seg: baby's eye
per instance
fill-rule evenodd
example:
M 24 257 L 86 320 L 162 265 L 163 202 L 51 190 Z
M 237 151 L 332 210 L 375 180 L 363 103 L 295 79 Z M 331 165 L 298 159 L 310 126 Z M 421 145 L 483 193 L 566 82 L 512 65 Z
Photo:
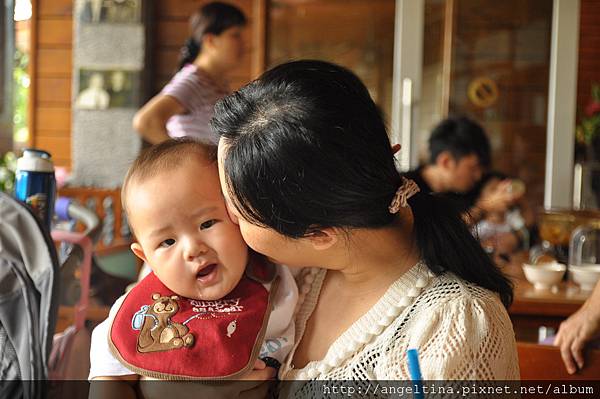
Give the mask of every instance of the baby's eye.
M 162 248 L 167 248 L 175 244 L 175 240 L 173 239 L 167 239 L 163 241 L 158 245 Z
M 207 221 L 206 221 L 200 224 L 200 228 L 201 230 L 210 228 L 211 227 L 218 221 L 214 219 L 212 219 Z

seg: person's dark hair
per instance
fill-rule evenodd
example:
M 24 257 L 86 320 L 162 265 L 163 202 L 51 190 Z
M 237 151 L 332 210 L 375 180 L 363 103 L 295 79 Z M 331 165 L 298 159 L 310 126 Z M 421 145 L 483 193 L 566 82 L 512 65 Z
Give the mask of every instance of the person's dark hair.
M 442 121 L 432 130 L 429 140 L 430 165 L 435 163 L 440 153 L 448 150 L 453 157 L 457 161 L 466 156 L 473 154 L 477 155 L 479 161 L 482 166 L 486 167 L 490 166 L 491 152 L 489 140 L 483 128 L 474 121 L 466 117 L 451 117 Z
M 193 62 L 200 52 L 203 36 L 208 33 L 219 35 L 224 31 L 232 27 L 239 26 L 243 26 L 247 23 L 247 19 L 240 9 L 230 4 L 219 2 L 212 2 L 203 6 L 190 17 L 190 28 L 191 34 L 180 51 L 179 69 L 183 68 L 186 64 Z
M 401 182 L 382 116 L 363 83 L 349 70 L 327 62 L 307 60 L 283 64 L 264 73 L 261 77 L 217 103 L 211 125 L 228 146 L 224 158 L 225 183 L 233 204 L 241 215 L 252 223 L 272 229 L 291 238 L 304 237 L 321 228 L 380 228 L 397 223 L 397 215 L 390 214 L 388 207 Z M 506 306 L 512 302 L 512 285 L 483 250 L 457 213 L 452 211 L 440 198 L 420 193 L 410 199 L 417 241 L 423 259 L 434 273 L 452 272 L 466 280 L 498 293 Z
M 128 192 L 131 185 L 135 183 L 141 183 L 166 171 L 171 172 L 182 166 L 191 159 L 196 158 L 211 163 L 216 162 L 216 146 L 202 142 L 196 139 L 189 137 L 183 137 L 179 138 L 173 138 L 152 146 L 141 152 L 128 169 L 121 188 L 121 199 L 123 208 L 128 214 L 129 210 L 127 202 Z

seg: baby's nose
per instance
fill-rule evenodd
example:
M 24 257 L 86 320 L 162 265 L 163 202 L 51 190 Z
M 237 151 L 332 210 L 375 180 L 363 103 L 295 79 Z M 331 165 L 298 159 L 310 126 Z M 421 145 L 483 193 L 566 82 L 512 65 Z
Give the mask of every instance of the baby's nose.
M 191 261 L 202 255 L 206 254 L 208 251 L 208 247 L 203 241 L 191 239 L 188 243 L 184 256 L 185 256 L 186 260 Z

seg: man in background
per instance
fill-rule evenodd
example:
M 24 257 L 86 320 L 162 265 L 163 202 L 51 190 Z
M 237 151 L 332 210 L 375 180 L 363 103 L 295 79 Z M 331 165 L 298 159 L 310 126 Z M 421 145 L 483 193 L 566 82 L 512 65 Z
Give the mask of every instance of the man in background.
M 433 129 L 428 142 L 429 152 L 429 161 L 414 170 L 407 172 L 405 176 L 414 180 L 424 192 L 433 192 L 447 197 L 462 215 L 467 225 L 474 226 L 489 214 L 505 213 L 518 200 L 518 195 L 511 190 L 512 179 L 484 179 L 484 174 L 488 171 L 491 161 L 491 147 L 484 130 L 479 124 L 465 117 L 452 117 L 442 121 Z M 497 250 L 504 252 L 511 252 L 521 244 L 523 239 L 516 231 L 504 235 L 497 240 Z

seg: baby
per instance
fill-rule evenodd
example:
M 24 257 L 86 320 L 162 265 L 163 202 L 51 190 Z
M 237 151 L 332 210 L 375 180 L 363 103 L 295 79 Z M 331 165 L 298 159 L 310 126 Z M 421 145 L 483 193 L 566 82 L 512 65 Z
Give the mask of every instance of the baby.
M 198 380 L 237 379 L 253 368 L 259 356 L 268 366 L 275 366 L 285 358 L 294 341 L 294 328 L 292 318 L 298 295 L 294 280 L 287 268 L 273 265 L 248 249 L 237 226 L 230 218 L 221 192 L 214 148 L 190 139 L 179 139 L 168 141 L 150 148 L 138 157 L 129 170 L 122 188 L 123 205 L 137 241 L 131 245 L 132 251 L 149 265 L 153 271 L 113 305 L 108 318 L 94 329 L 92 337 L 90 379 L 103 378 L 131 380 L 140 377 L 176 380 Z
M 526 240 L 521 244 L 525 245 L 528 237 L 528 233 L 525 225 L 525 221 L 521 213 L 521 209 L 524 205 L 521 200 L 525 192 L 525 185 L 521 180 L 515 179 L 510 179 L 506 176 L 498 172 L 494 172 L 485 177 L 485 185 L 494 188 L 503 186 L 507 193 L 512 195 L 512 200 L 507 210 L 503 211 L 487 212 L 484 219 L 480 221 L 474 226 L 473 231 L 474 235 L 479 239 L 485 249 L 491 253 L 495 251 L 505 260 L 507 249 L 511 252 L 515 250 L 514 245 L 506 244 L 502 245 L 503 238 L 508 235 L 519 234 L 519 240 Z

